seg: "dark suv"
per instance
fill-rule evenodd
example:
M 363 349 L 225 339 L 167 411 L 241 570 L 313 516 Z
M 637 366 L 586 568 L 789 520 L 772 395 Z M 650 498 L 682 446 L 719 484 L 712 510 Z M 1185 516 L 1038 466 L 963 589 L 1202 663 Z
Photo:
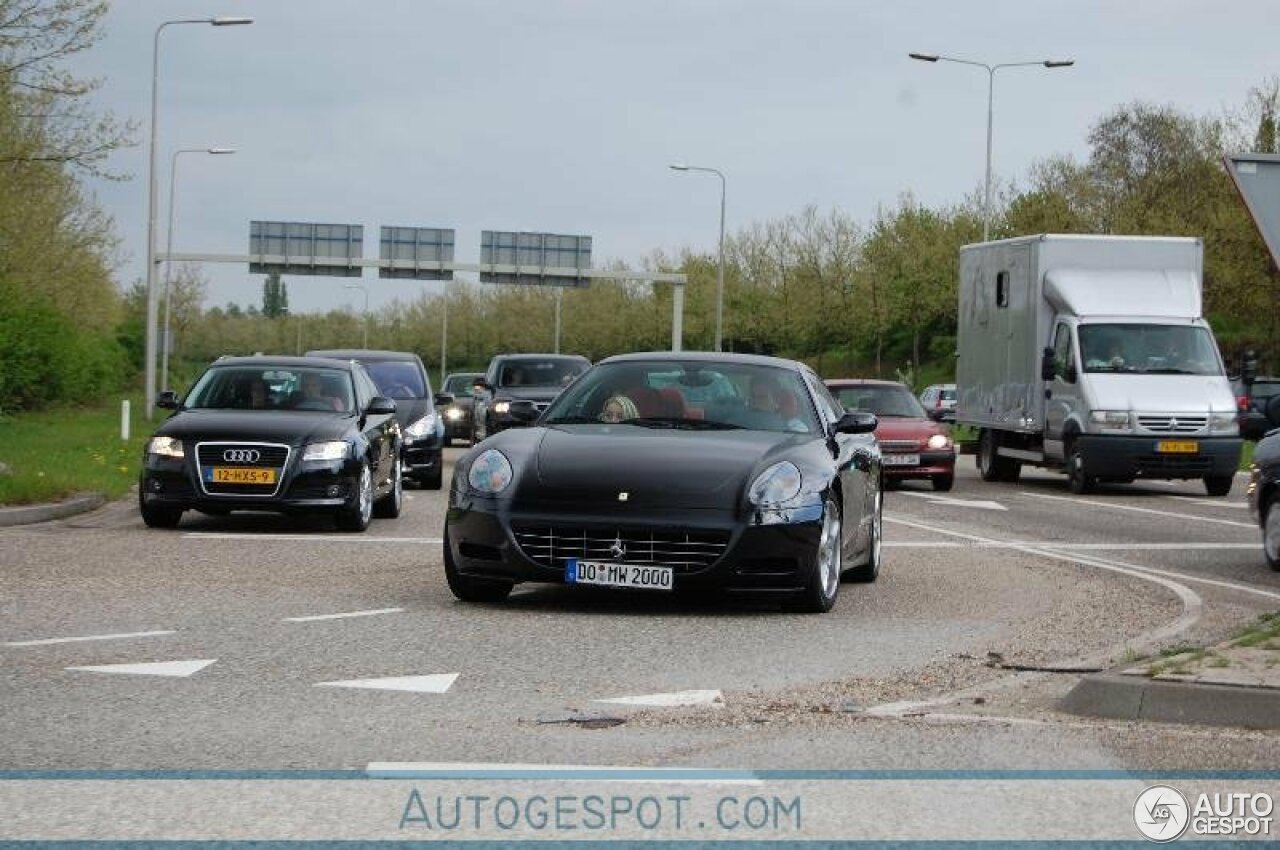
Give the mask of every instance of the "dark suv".
M 442 451 L 445 429 L 435 407 L 452 403 L 453 397 L 443 393 L 433 396 L 428 375 L 420 357 L 410 352 L 353 349 L 308 351 L 308 356 L 354 361 L 364 366 L 377 385 L 382 395 L 396 401 L 396 416 L 403 434 L 403 468 L 405 477 L 424 489 L 440 489 L 442 485 Z
M 534 412 L 540 414 L 560 392 L 591 365 L 587 358 L 577 355 L 541 354 L 505 354 L 496 356 L 491 360 L 483 379 L 476 384 L 485 391 L 477 396 L 474 411 L 477 441 L 507 428 L 525 421 L 511 415 L 512 402 L 530 402 Z
M 1250 393 L 1246 396 L 1243 382 L 1239 378 L 1231 381 L 1233 392 L 1238 400 L 1238 420 L 1241 438 L 1258 441 L 1274 426 L 1268 418 L 1268 406 L 1280 393 L 1280 378 L 1260 376 L 1253 381 Z

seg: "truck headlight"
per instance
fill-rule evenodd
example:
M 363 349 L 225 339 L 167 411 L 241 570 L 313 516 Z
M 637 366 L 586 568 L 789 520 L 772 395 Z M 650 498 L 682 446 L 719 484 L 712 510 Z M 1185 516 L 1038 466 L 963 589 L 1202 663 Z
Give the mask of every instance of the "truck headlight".
M 1236 413 L 1231 413 L 1215 412 L 1210 414 L 1210 430 L 1213 433 L 1226 434 L 1238 434 L 1238 423 Z
M 427 436 L 433 432 L 436 426 L 436 413 L 429 413 L 410 424 L 405 430 L 405 434 L 413 439 L 420 439 Z
M 343 441 L 327 441 L 307 445 L 304 450 L 302 461 L 333 461 L 342 460 L 347 456 L 348 444 Z
M 1130 418 L 1128 411 L 1095 410 L 1091 412 L 1091 421 L 1094 425 L 1103 430 L 1129 430 Z
M 181 459 L 185 457 L 184 447 L 180 439 L 169 437 L 154 437 L 148 442 L 147 453 L 172 458 Z
M 513 479 L 512 467 L 505 455 L 493 448 L 480 454 L 473 463 L 468 474 L 468 483 L 473 490 L 490 495 L 495 495 L 506 489 Z

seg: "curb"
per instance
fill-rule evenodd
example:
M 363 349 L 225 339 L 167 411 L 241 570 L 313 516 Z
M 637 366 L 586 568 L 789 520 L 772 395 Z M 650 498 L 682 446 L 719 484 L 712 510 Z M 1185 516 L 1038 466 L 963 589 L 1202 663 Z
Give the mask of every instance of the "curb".
M 102 507 L 106 502 L 105 494 L 95 492 L 79 494 L 61 502 L 0 508 L 0 527 L 6 527 L 45 522 L 85 513 Z
M 1119 719 L 1239 727 L 1253 729 L 1280 729 L 1280 689 L 1273 688 L 1159 681 L 1140 676 L 1104 673 L 1085 676 L 1058 704 L 1059 709 L 1072 714 Z

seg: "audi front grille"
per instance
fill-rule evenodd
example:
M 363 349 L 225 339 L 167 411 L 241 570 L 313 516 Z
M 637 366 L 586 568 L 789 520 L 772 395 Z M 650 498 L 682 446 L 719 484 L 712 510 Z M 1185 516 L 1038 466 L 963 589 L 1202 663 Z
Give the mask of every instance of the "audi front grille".
M 197 475 L 201 487 L 207 495 L 253 497 L 271 497 L 278 493 L 282 485 L 291 450 L 287 444 L 236 442 L 199 442 L 196 447 Z M 214 482 L 206 478 L 206 470 L 216 467 L 274 469 L 276 473 L 274 482 L 270 484 L 255 484 Z

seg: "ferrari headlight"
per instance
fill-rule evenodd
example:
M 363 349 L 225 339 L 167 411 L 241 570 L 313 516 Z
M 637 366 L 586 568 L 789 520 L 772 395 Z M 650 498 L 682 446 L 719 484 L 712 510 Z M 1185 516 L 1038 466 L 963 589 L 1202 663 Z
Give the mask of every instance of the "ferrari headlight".
M 170 437 L 154 437 L 148 442 L 147 453 L 178 459 L 184 458 L 185 454 L 181 440 Z
M 1128 411 L 1095 410 L 1091 412 L 1090 418 L 1092 423 L 1099 428 L 1105 430 L 1128 430 L 1130 419 Z
M 942 450 L 952 447 L 952 442 L 950 437 L 944 434 L 935 434 L 930 437 L 927 443 L 928 448 L 932 450 Z
M 775 508 L 793 500 L 801 493 L 802 477 L 799 469 L 792 462 L 784 461 L 770 466 L 757 476 L 749 490 L 749 498 L 752 503 L 763 508 Z
M 429 413 L 410 424 L 405 430 L 405 434 L 409 437 L 415 439 L 420 439 L 427 436 L 433 432 L 436 426 L 437 420 L 436 413 Z
M 510 462 L 499 450 L 489 449 L 480 454 L 473 463 L 468 474 L 468 483 L 472 489 L 485 494 L 497 494 L 508 488 L 513 478 L 513 472 Z
M 510 408 L 510 402 L 505 400 L 496 402 L 493 406 L 493 410 L 496 414 L 501 415 L 507 414 Z
M 348 454 L 348 444 L 343 441 L 326 441 L 328 442 L 313 443 L 306 446 L 303 453 L 302 461 L 332 461 L 343 460 Z
M 444 411 L 445 418 L 451 421 L 455 421 L 461 419 L 464 414 L 461 408 L 451 407 Z
M 1238 433 L 1238 423 L 1236 414 L 1231 412 L 1215 412 L 1210 414 L 1210 430 L 1214 433 L 1222 433 L 1233 434 Z

